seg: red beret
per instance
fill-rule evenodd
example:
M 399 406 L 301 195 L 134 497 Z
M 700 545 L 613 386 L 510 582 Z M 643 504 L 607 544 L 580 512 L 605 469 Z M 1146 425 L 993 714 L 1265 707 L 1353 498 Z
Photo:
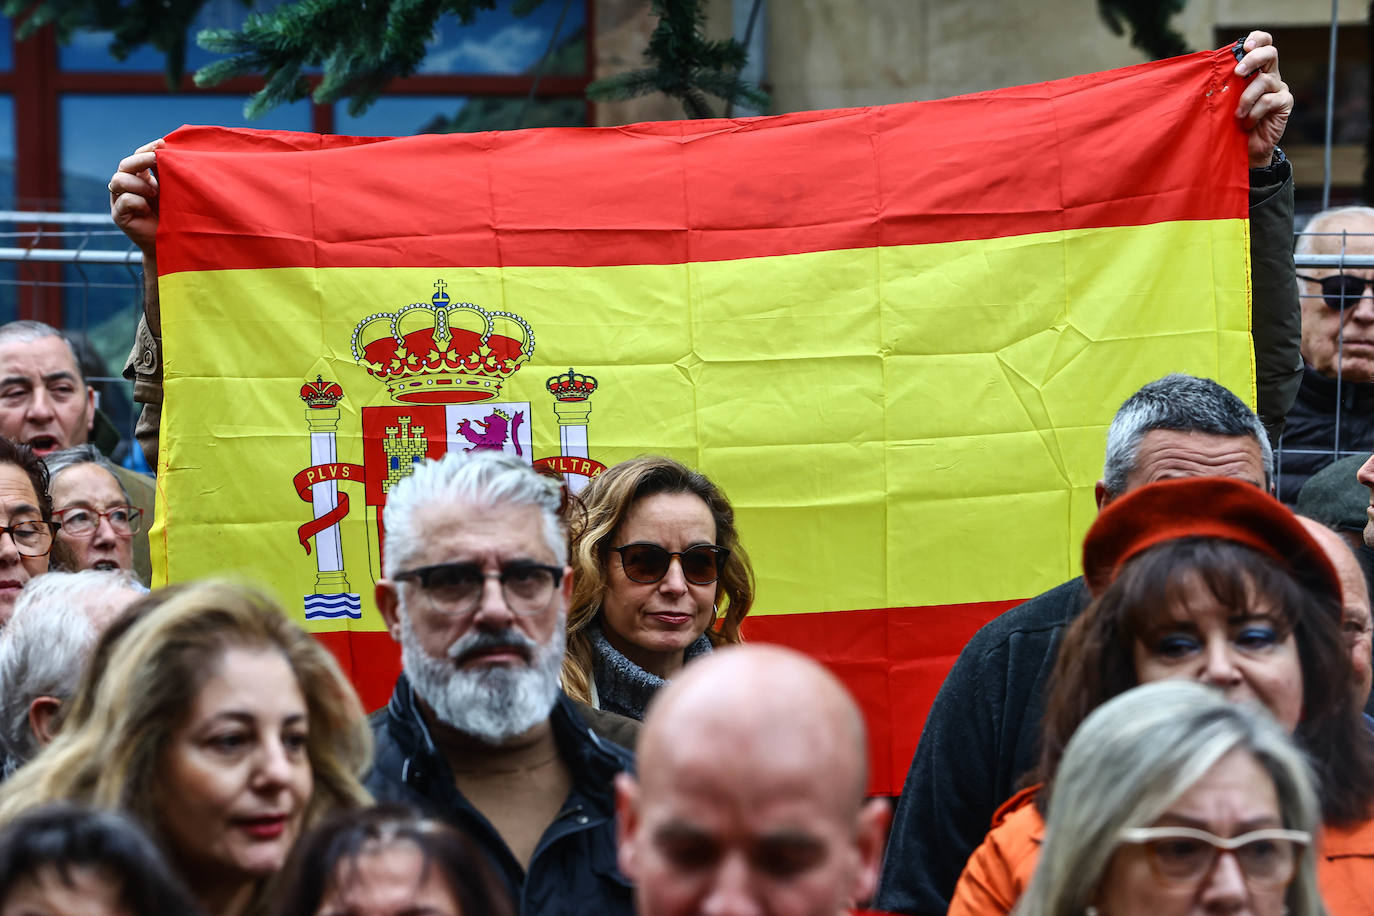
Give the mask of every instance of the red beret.
M 1101 594 L 1115 579 L 1126 562 L 1148 548 L 1173 540 L 1196 537 L 1221 539 L 1245 545 L 1277 561 L 1308 584 L 1322 583 L 1339 604 L 1341 597 L 1339 577 L 1320 544 L 1309 535 L 1295 515 L 1281 503 L 1252 484 L 1229 478 L 1198 477 L 1158 481 L 1128 492 L 1105 506 L 1085 537 L 1083 552 L 1084 576 L 1094 596 Z

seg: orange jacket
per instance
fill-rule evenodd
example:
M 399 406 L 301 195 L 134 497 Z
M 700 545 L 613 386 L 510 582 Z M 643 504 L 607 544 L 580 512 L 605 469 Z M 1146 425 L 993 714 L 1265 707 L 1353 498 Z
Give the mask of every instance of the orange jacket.
M 960 876 L 947 911 L 947 916 L 990 916 L 1009 913 L 1030 882 L 1037 860 L 1044 833 L 1044 823 L 1033 802 L 1040 785 L 1027 788 L 1012 796 L 993 815 L 992 828 L 971 856 Z
M 969 859 L 955 890 L 946 916 L 1006 916 L 1030 883 L 1044 837 L 1044 823 L 1033 802 L 1039 786 L 1032 786 L 1016 794 L 999 808 L 993 819 L 993 827 Z M 1318 885 L 1330 916 L 1374 916 L 1374 818 L 1350 828 L 1323 829 L 1318 858 Z

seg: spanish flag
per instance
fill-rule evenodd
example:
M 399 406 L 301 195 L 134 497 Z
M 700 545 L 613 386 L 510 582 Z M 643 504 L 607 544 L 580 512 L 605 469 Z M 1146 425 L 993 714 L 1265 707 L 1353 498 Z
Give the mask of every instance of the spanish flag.
M 1111 414 L 1139 385 L 1173 370 L 1214 377 L 1253 404 L 1245 140 L 1232 115 L 1242 87 L 1229 49 L 1053 82 L 931 102 L 753 118 L 379 139 L 184 126 L 158 155 L 162 199 L 158 241 L 165 361 L 159 515 L 151 535 L 160 583 L 229 572 L 263 582 L 341 658 L 370 707 L 384 702 L 400 665 L 371 598 L 384 547 L 381 512 L 389 488 L 422 458 L 451 450 L 500 449 L 563 475 L 574 491 L 608 465 L 645 453 L 665 453 L 706 472 L 732 499 L 760 583 L 746 638 L 792 644 L 827 661 L 857 694 L 871 720 L 874 792 L 898 792 L 927 709 L 952 659 L 976 628 L 1006 607 L 1076 575 Z

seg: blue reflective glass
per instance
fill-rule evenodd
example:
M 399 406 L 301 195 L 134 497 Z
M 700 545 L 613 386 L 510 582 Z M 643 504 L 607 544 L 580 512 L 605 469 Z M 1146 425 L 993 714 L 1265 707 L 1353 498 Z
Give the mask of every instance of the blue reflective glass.
M 527 104 L 525 97 L 481 97 L 391 96 L 381 98 L 359 117 L 348 116 L 344 102 L 335 106 L 335 132 L 344 135 L 390 137 L 429 133 L 442 133 L 558 126 L 584 126 L 587 122 L 586 102 L 580 97 L 536 99 Z
M 7 71 L 13 69 L 13 61 L 11 35 L 12 31 L 10 20 L 6 17 L 0 17 L 0 70 Z
M 207 124 L 304 131 L 311 129 L 311 109 L 307 100 L 274 109 L 259 119 L 250 122 L 243 115 L 245 96 L 183 95 L 115 96 L 70 94 L 60 98 L 61 154 L 64 210 L 79 212 L 106 212 L 109 206 L 107 184 L 119 161 L 147 141 L 166 134 L 184 124 Z
M 15 159 L 16 155 L 15 138 L 14 107 L 13 97 L 6 95 L 0 95 L 0 209 L 13 209 L 15 204 Z
M 585 71 L 586 4 L 581 0 L 546 0 L 541 6 L 526 17 L 515 17 L 508 6 L 478 13 L 471 25 L 462 25 L 454 15 L 444 15 L 438 20 L 420 69 L 424 74 L 520 74 L 532 71 L 546 52 L 557 28 L 557 36 L 544 73 L 563 75 L 581 74 Z
M 110 55 L 109 48 L 113 33 L 105 31 L 81 30 L 74 33 L 70 42 L 59 48 L 59 64 L 61 69 L 68 71 L 162 72 L 166 67 L 163 53 L 149 46 L 136 48 L 123 62 Z M 222 56 L 201 49 L 194 38 L 203 29 L 222 28 L 239 29 L 249 12 L 268 12 L 290 0 L 256 0 L 251 11 L 239 0 L 207 0 L 188 31 L 186 55 L 186 72 L 190 73 Z

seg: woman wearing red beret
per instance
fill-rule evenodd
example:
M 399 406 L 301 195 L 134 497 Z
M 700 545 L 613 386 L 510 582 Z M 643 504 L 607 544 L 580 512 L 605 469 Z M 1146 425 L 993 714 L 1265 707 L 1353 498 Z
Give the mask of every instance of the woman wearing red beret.
M 992 830 L 965 867 L 950 907 L 950 915 L 1008 913 L 1030 881 L 1043 837 L 1044 817 L 1062 752 L 1077 725 L 1102 703 L 1140 683 L 1185 677 L 1214 687 L 1236 702 L 1255 702 L 1266 708 L 1307 754 L 1318 777 L 1324 825 L 1319 862 L 1319 886 L 1331 916 L 1374 912 L 1374 746 L 1349 686 L 1352 676 L 1340 629 L 1340 579 L 1320 547 L 1286 508 L 1250 484 L 1215 478 L 1160 481 L 1128 494 L 1105 508 L 1084 540 L 1084 571 L 1095 599 L 1068 629 L 1059 650 L 1046 711 L 1037 784 L 1010 799 L 996 814 Z

